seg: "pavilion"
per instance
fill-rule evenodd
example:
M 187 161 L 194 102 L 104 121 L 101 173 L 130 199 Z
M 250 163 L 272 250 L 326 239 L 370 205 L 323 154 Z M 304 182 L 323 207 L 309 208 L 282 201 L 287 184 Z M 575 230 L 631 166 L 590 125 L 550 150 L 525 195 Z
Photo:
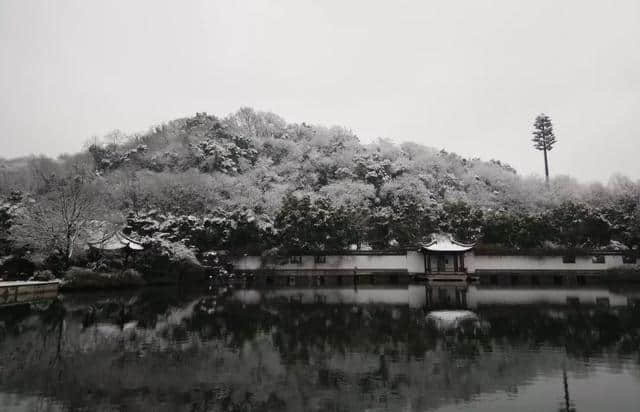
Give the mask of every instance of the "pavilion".
M 424 259 L 425 275 L 429 280 L 466 280 L 467 274 L 464 257 L 466 252 L 470 251 L 476 244 L 467 244 L 454 240 L 450 234 L 432 234 L 429 242 L 421 245 L 419 250 L 423 255 Z
M 96 249 L 110 251 L 126 249 L 128 251 L 139 251 L 144 249 L 142 243 L 132 239 L 120 231 L 117 231 L 95 240 L 91 240 L 87 242 L 90 247 Z

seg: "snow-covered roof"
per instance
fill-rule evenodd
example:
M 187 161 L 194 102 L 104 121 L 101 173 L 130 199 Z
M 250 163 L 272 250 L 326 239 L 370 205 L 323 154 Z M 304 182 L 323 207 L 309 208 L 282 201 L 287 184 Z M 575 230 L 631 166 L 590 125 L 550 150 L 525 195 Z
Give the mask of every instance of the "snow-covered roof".
M 125 248 L 128 248 L 132 250 L 143 250 L 144 248 L 141 243 L 134 240 L 130 238 L 118 230 L 110 235 L 105 236 L 100 239 L 96 240 L 88 241 L 89 246 L 99 249 L 104 250 L 117 250 Z
M 447 234 L 432 234 L 430 242 L 421 245 L 421 250 L 424 250 L 436 252 L 464 252 L 469 250 L 473 248 L 476 244 L 465 244 L 457 241 L 453 239 L 451 235 Z

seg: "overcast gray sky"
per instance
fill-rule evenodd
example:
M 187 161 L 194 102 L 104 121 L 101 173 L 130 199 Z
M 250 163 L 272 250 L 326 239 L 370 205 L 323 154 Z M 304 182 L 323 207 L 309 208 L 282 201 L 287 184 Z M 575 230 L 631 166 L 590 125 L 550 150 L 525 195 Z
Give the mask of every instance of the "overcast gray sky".
M 381 136 L 398 141 L 413 141 L 470 156 L 500 159 L 514 165 L 522 174 L 543 173 L 542 154 L 533 150 L 530 140 L 533 120 L 540 111 L 552 116 L 558 141 L 550 160 L 551 174 L 569 174 L 583 180 L 607 180 L 615 171 L 640 179 L 640 0 L 434 1 L 261 0 L 251 1 L 70 1 L 0 0 L 0 157 L 10 157 L 39 152 L 50 155 L 78 151 L 87 139 L 117 129 L 127 132 L 145 131 L 152 125 L 201 111 L 223 116 L 243 106 L 275 112 L 289 121 L 348 126 L 366 142 Z

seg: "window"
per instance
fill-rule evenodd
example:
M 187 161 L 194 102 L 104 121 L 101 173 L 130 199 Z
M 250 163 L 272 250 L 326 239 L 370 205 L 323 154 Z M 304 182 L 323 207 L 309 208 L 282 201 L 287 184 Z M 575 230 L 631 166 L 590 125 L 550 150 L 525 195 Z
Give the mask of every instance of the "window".
M 586 284 L 586 277 L 583 275 L 578 275 L 577 278 L 577 283 L 582 286 Z
M 637 260 L 636 256 L 632 256 L 626 255 L 622 258 L 624 264 L 634 264 L 638 261 Z
M 553 276 L 554 285 L 556 285 L 558 286 L 563 284 L 563 277 L 559 275 L 555 275 L 557 276 Z
M 511 284 L 514 285 L 518 285 L 519 283 L 519 276 L 517 275 L 511 275 Z
M 603 255 L 597 255 L 592 257 L 592 263 L 597 264 L 604 264 L 605 262 L 605 256 Z
M 562 258 L 562 262 L 566 264 L 574 264 L 576 261 L 576 257 L 574 256 L 563 256 Z
M 597 297 L 596 300 L 596 305 L 600 307 L 608 308 L 610 306 L 610 302 L 609 298 L 605 297 Z
M 302 262 L 302 256 L 290 256 L 289 261 L 289 263 L 296 264 L 301 264 Z
M 317 263 L 326 263 L 326 256 L 322 255 L 316 255 L 318 256 L 314 256 L 314 262 Z
M 532 285 L 540 285 L 540 281 L 538 276 L 534 275 L 532 276 L 531 277 L 531 281 Z

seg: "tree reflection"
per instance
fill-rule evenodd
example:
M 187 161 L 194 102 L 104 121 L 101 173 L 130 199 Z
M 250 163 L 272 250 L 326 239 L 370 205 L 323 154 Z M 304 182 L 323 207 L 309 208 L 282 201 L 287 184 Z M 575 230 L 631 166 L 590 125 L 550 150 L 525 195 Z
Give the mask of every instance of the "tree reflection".
M 143 404 L 156 410 L 347 410 L 370 408 L 398 409 L 409 403 L 416 409 L 431 409 L 453 401 L 472 399 L 479 394 L 513 390 L 539 374 L 557 374 L 565 359 L 569 369 L 582 367 L 576 361 L 615 353 L 623 360 L 637 355 L 640 344 L 640 310 L 635 306 L 612 308 L 522 306 L 518 307 L 483 307 L 476 312 L 488 327 L 481 330 L 464 326 L 446 334 L 427 326 L 425 310 L 397 304 L 308 303 L 281 297 L 248 304 L 233 298 L 231 289 L 219 288 L 206 295 L 168 289 L 129 295 L 69 296 L 46 305 L 0 309 L 0 388 L 19 393 L 38 393 L 61 400 L 67 407 L 81 409 L 97 405 L 138 410 Z M 565 399 L 563 410 L 573 410 L 566 369 L 562 369 Z M 41 345 L 33 345 L 35 336 L 40 336 Z M 562 351 L 543 350 L 551 346 Z

